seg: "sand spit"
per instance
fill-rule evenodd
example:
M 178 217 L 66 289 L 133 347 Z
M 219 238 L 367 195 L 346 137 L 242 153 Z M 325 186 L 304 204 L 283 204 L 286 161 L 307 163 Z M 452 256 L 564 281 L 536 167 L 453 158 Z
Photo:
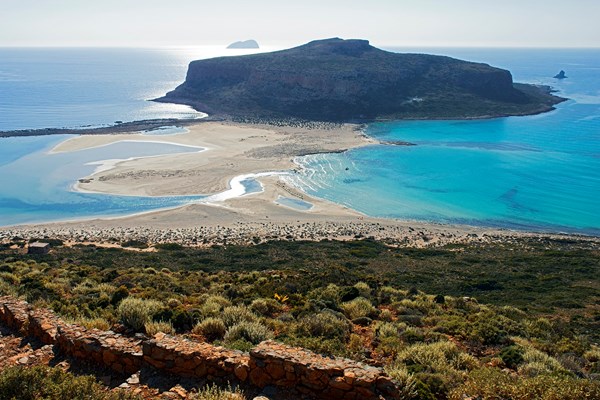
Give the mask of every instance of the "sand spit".
M 573 238 L 594 247 L 600 246 L 600 238 L 537 234 L 476 227 L 442 225 L 419 222 L 371 218 L 340 205 L 312 197 L 286 182 L 285 175 L 298 167 L 293 161 L 295 157 L 308 154 L 340 151 L 376 143 L 363 134 L 359 125 L 345 124 L 329 124 L 285 126 L 226 122 L 203 122 L 189 127 L 185 134 L 145 136 L 141 134 L 105 135 L 86 135 L 70 139 L 56 146 L 52 152 L 66 152 L 102 146 L 119 141 L 154 141 L 201 147 L 207 150 L 200 152 L 128 160 L 118 163 L 111 168 L 80 179 L 75 188 L 81 191 L 149 196 L 207 194 L 212 201 L 200 202 L 173 209 L 145 213 L 126 217 L 97 219 L 0 228 L 0 242 L 7 242 L 15 238 L 58 238 L 70 243 L 90 243 L 113 246 L 117 243 L 133 239 L 145 241 L 151 244 L 173 242 L 195 246 L 238 244 L 254 244 L 272 240 L 347 240 L 373 238 L 394 245 L 426 247 L 457 243 L 503 241 L 508 242 L 525 237 L 541 240 Z M 252 176 L 262 185 L 262 191 L 244 194 L 238 187 L 241 176 Z M 296 209 L 275 203 L 280 196 L 300 199 L 313 205 L 309 210 Z

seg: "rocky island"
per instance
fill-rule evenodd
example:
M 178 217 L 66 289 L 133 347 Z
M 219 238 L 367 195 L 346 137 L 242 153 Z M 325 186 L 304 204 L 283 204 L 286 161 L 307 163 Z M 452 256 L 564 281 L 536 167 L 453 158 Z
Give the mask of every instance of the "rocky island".
M 550 88 L 514 83 L 510 72 L 484 64 L 464 61 L 443 56 L 392 53 L 373 47 L 365 40 L 346 40 L 334 38 L 314 41 L 295 48 L 269 53 L 194 61 L 190 63 L 185 83 L 156 101 L 185 104 L 212 115 L 241 118 L 277 119 L 293 118 L 322 121 L 362 121 L 396 119 L 463 119 L 535 114 L 552 110 L 554 105 L 564 100 L 551 94 Z
M 227 45 L 227 49 L 258 49 L 259 47 L 258 43 L 254 40 L 248 40 L 244 41 L 239 41 L 232 43 L 228 46 Z
M 562 79 L 560 80 L 567 78 L 566 74 L 564 70 L 561 70 L 558 74 L 553 77 L 556 79 Z

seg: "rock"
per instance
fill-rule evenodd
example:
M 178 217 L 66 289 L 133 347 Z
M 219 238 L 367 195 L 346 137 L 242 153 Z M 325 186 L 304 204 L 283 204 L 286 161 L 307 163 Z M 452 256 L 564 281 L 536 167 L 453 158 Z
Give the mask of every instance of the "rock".
M 258 49 L 259 45 L 256 41 L 251 39 L 251 40 L 242 41 L 238 41 L 230 44 L 227 48 L 228 49 Z
M 127 379 L 127 383 L 131 385 L 135 385 L 139 384 L 139 376 L 138 374 L 134 374 L 129 378 Z
M 558 74 L 554 76 L 554 78 L 559 79 L 563 79 L 567 78 L 566 74 L 564 70 L 561 70 Z

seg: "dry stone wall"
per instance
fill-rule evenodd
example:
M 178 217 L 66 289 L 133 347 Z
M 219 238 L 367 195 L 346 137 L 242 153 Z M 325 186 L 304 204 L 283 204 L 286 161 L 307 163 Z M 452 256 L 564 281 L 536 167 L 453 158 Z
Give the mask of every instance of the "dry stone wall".
M 396 383 L 380 369 L 347 359 L 325 357 L 304 349 L 285 345 L 272 341 L 263 342 L 247 353 L 160 333 L 153 338 L 132 338 L 109 331 L 89 330 L 79 326 L 66 323 L 50 310 L 44 309 L 34 310 L 28 303 L 9 297 L 0 297 L 0 322 L 12 329 L 36 338 L 45 344 L 55 345 L 62 352 L 72 357 L 91 361 L 108 367 L 120 373 L 132 374 L 147 365 L 164 372 L 180 376 L 203 378 L 210 380 L 236 381 L 259 387 L 272 386 L 283 388 L 292 388 L 302 393 L 324 399 L 372 400 L 379 399 L 399 399 Z

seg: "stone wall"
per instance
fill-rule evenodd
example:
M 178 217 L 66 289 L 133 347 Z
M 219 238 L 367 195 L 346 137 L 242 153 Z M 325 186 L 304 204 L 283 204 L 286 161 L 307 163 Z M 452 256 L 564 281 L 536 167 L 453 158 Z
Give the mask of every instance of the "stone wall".
M 29 313 L 31 309 L 30 305 L 26 302 L 15 299 L 11 297 L 0 297 L 0 319 L 5 325 L 14 330 L 19 331 L 24 333 L 28 323 Z
M 144 361 L 157 369 L 178 375 L 203 378 L 213 380 L 217 378 L 228 378 L 244 382 L 248 380 L 250 358 L 247 353 L 205 343 L 198 342 L 159 333 L 154 338 L 143 343 Z
M 386 398 L 397 398 L 397 389 L 391 378 L 384 374 L 382 369 L 362 364 L 349 359 L 324 357 L 302 348 L 292 347 L 272 341 L 265 341 L 250 351 L 250 380 L 252 384 L 261 387 L 269 385 L 294 388 L 299 391 L 306 394 L 315 394 L 322 398 L 359 400 L 378 399 L 380 395 Z
M 142 340 L 138 339 L 134 339 L 117 334 L 111 331 L 102 331 L 95 329 L 88 330 L 84 328 L 74 325 L 59 326 L 57 340 L 57 345 L 62 352 L 76 358 L 90 360 L 102 365 L 102 364 L 120 373 L 132 374 L 141 369 L 143 363 L 141 348 Z
M 63 321 L 50 310 L 44 309 L 33 310 L 28 303 L 9 297 L 0 297 L 0 323 L 37 339 L 46 344 L 56 345 L 60 352 L 76 358 L 93 361 L 121 373 L 132 374 L 147 365 L 161 371 L 180 376 L 203 378 L 210 380 L 236 381 L 259 387 L 272 386 L 294 389 L 305 394 L 324 399 L 346 399 L 355 400 L 399 399 L 396 383 L 380 369 L 347 359 L 321 356 L 305 349 L 288 346 L 272 341 L 264 341 L 247 353 L 160 333 L 153 338 L 140 337 L 132 338 L 109 331 L 89 330 Z

